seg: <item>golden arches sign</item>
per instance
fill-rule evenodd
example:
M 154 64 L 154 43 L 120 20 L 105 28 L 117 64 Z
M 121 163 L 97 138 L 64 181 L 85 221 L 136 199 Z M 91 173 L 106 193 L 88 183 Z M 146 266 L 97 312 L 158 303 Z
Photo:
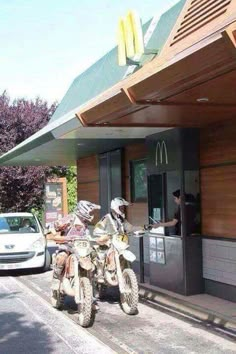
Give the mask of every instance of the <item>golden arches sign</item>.
M 168 164 L 168 153 L 165 141 L 164 140 L 161 142 L 157 142 L 156 148 L 155 159 L 155 165 L 157 166 L 159 164 Z M 163 157 L 164 155 L 164 159 Z
M 125 18 L 120 18 L 118 26 L 118 62 L 119 66 L 125 66 L 127 63 L 127 58 L 132 58 L 137 55 L 141 56 L 144 52 L 144 43 L 142 26 L 140 18 L 135 11 L 129 11 Z

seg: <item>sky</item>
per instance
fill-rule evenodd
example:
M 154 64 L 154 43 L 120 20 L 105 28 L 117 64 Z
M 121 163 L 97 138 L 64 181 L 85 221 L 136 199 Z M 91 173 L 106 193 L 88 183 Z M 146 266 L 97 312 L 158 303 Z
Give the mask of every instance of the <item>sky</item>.
M 154 16 L 159 16 L 179 0 L 46 0 L 0 0 L 0 38 L 1 42 L 0 67 L 0 95 L 6 90 L 11 99 L 22 97 L 33 99 L 38 96 L 50 103 L 60 102 L 74 79 L 116 45 L 116 33 L 119 16 L 125 16 L 128 10 L 136 10 L 144 23 Z

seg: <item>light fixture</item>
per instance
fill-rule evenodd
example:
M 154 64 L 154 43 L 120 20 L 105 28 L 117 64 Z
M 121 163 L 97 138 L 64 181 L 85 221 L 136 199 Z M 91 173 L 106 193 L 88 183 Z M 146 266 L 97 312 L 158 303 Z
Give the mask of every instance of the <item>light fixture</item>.
M 201 97 L 201 98 L 196 99 L 197 102 L 202 103 L 209 102 L 209 98 L 205 97 Z
M 77 146 L 83 146 L 85 144 L 83 143 L 77 143 Z

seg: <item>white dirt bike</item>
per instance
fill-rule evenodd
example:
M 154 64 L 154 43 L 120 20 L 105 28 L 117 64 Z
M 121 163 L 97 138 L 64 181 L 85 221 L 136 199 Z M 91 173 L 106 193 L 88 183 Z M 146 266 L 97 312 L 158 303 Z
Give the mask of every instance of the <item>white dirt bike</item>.
M 83 327 L 89 327 L 92 321 L 93 311 L 92 307 L 93 301 L 93 292 L 91 283 L 93 271 L 94 271 L 95 267 L 91 260 L 91 254 L 92 250 L 89 237 L 82 237 L 75 238 L 67 244 L 66 248 L 71 253 L 67 259 L 60 285 L 58 290 L 52 290 L 51 295 L 51 302 L 54 308 L 60 309 L 63 307 L 65 294 L 73 297 L 77 305 L 78 313 L 78 322 Z M 53 265 L 55 265 L 56 254 L 53 257 Z
M 95 246 L 97 253 L 97 261 L 98 265 L 96 270 L 97 276 L 95 274 L 95 279 L 100 297 L 101 297 L 106 287 L 119 286 L 121 308 L 126 314 L 131 315 L 137 314 L 138 310 L 138 282 L 135 274 L 130 265 L 137 257 L 132 252 L 127 249 L 129 247 L 128 242 L 128 236 L 126 235 L 114 234 L 108 242 L 107 246 Z M 103 283 L 101 283 L 101 278 Z

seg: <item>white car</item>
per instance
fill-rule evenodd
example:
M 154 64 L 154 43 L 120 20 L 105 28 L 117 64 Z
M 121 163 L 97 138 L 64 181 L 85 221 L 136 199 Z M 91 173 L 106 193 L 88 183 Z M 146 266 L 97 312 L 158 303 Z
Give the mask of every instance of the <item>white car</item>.
M 29 268 L 41 268 L 42 270 L 46 270 L 50 268 L 50 255 L 48 251 L 43 229 L 38 220 L 37 217 L 30 213 L 20 213 L 0 213 L 0 270 L 26 269 Z

